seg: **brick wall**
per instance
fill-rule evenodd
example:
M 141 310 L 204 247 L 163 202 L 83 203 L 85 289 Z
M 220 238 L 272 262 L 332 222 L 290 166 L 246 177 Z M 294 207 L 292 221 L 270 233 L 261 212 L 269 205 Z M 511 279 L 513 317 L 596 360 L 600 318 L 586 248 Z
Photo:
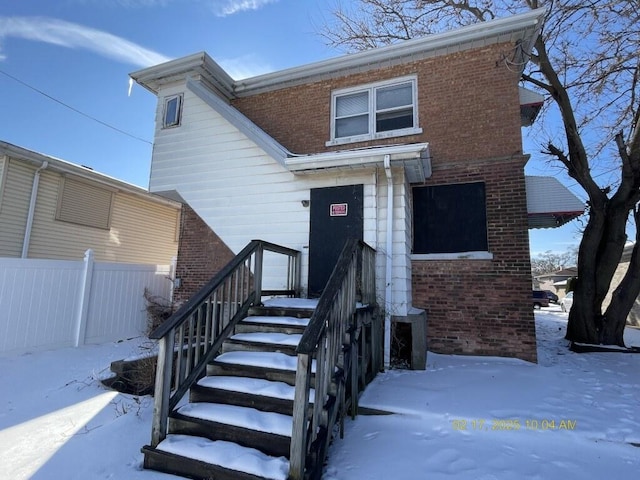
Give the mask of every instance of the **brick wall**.
M 434 162 L 445 162 L 473 158 L 488 158 L 521 153 L 522 146 L 520 128 L 519 100 L 516 75 L 499 62 L 503 53 L 511 49 L 510 45 L 504 44 L 412 62 L 406 64 L 269 92 L 233 101 L 233 105 L 293 153 L 315 153 L 333 149 L 357 148 L 369 145 L 428 142 Z M 324 145 L 330 138 L 330 114 L 331 92 L 336 89 L 352 87 L 407 75 L 417 75 L 419 122 L 423 134 L 357 143 L 328 148 Z
M 460 165 L 447 168 L 437 168 L 427 183 L 435 185 L 484 180 L 486 187 L 488 249 L 493 256 L 491 260 L 412 260 L 413 305 L 427 310 L 429 350 L 442 353 L 508 356 L 536 362 L 536 348 L 535 327 L 531 302 L 531 277 L 523 169 L 524 157 L 518 155 L 512 159 L 479 162 L 467 167 Z
M 174 290 L 174 300 L 178 306 L 187 300 L 194 294 L 235 256 L 232 252 L 224 243 L 188 205 L 182 205 L 180 239 L 177 258 L 176 277 L 181 279 L 181 286 Z

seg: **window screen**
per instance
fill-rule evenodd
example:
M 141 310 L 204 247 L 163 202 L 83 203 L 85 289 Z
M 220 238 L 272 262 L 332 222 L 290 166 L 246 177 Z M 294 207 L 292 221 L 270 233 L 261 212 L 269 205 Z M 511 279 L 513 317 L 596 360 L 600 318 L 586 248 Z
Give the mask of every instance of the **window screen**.
M 414 254 L 455 253 L 475 251 L 488 251 L 485 184 L 480 182 L 474 183 L 418 187 L 413 187 L 413 233 L 414 237 L 413 250 Z

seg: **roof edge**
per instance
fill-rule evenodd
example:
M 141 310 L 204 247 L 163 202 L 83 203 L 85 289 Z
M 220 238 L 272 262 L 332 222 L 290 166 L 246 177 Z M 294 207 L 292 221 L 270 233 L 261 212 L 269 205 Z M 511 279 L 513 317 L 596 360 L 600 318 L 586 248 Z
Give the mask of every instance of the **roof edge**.
M 279 88 L 283 85 L 288 85 L 307 83 L 333 75 L 345 75 L 352 72 L 370 68 L 374 65 L 386 62 L 399 61 L 407 62 L 415 59 L 416 55 L 431 52 L 435 55 L 474 47 L 478 41 L 494 38 L 497 40 L 506 34 L 520 32 L 524 52 L 529 54 L 540 30 L 546 11 L 545 7 L 531 11 L 434 34 L 389 45 L 261 75 L 235 81 L 205 51 L 130 73 L 132 79 L 155 94 L 163 83 L 185 79 L 189 75 L 199 74 L 205 78 L 228 99 L 244 96 Z
M 168 205 L 174 207 L 179 207 L 179 203 L 158 196 L 141 187 L 96 171 L 88 167 L 76 164 L 3 141 L 0 141 L 0 154 L 3 154 L 12 159 L 24 161 L 39 167 L 47 162 L 47 170 L 51 170 L 59 173 L 65 173 L 69 174 L 131 194 L 144 197 L 156 203 Z

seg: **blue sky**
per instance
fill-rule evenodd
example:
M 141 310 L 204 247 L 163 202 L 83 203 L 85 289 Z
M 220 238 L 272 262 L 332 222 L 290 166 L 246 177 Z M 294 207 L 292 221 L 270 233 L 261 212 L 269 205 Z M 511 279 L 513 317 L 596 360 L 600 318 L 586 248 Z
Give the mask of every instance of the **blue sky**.
M 144 67 L 205 50 L 234 78 L 246 77 L 338 56 L 342 53 L 326 46 L 317 32 L 334 1 L 316 0 L 0 0 L 0 140 L 86 166 L 131 183 L 147 187 L 151 159 L 156 97 L 135 84 L 129 96 L 129 73 Z M 558 229 L 531 230 L 531 247 L 534 254 L 550 250 L 562 252 L 579 241 L 579 226 L 575 221 Z M 533 144 L 525 143 L 525 152 L 534 154 L 526 173 L 535 175 L 558 175 L 558 170 L 545 165 Z

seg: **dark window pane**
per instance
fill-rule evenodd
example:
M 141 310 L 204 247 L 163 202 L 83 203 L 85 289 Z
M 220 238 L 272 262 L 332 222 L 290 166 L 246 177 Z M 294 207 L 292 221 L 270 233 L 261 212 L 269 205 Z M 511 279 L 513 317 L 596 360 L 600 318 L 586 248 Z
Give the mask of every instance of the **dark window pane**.
M 389 112 L 379 113 L 376 117 L 376 132 L 390 131 L 413 127 L 413 108 L 398 110 Z
M 165 104 L 165 109 L 164 126 L 167 127 L 178 125 L 180 122 L 180 102 L 181 98 L 179 96 L 168 99 Z
M 475 251 L 488 251 L 485 188 L 485 183 L 469 183 L 465 184 L 419 187 L 413 187 L 413 198 L 414 242 L 413 253 L 419 254 L 436 253 L 453 253 Z

